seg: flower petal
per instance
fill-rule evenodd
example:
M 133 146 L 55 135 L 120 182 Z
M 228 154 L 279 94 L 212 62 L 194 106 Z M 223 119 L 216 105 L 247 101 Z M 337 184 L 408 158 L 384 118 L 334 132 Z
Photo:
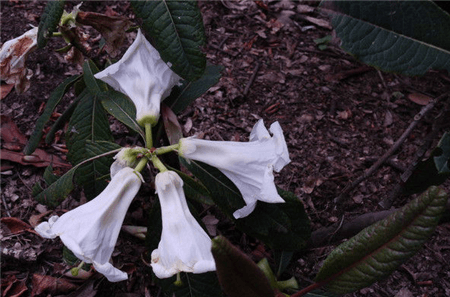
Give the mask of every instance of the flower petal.
M 51 217 L 48 223 L 46 222 L 40 224 L 35 229 L 39 234 L 46 238 L 52 238 L 59 236 L 64 244 L 80 259 L 88 263 L 93 263 L 99 272 L 104 273 L 109 280 L 124 280 L 123 273 L 113 267 L 109 262 L 117 240 L 125 215 L 131 202 L 140 188 L 142 182 L 142 178 L 139 173 L 134 172 L 132 168 L 126 167 L 118 172 L 113 178 L 106 188 L 95 198 L 89 202 L 78 207 L 66 213 L 60 217 L 55 216 Z
M 183 190 L 183 181 L 174 171 L 167 171 L 158 174 L 155 179 L 155 183 L 158 195 L 160 199 L 163 224 L 163 228 L 160 242 L 157 249 L 153 251 L 151 256 L 152 260 L 151 265 L 156 276 L 160 278 L 167 278 L 181 271 L 197 273 L 202 273 L 215 270 L 215 263 L 211 251 L 211 240 L 192 215 L 189 210 Z
M 139 29 L 136 39 L 124 55 L 121 60 L 95 75 L 96 79 L 100 79 L 109 84 L 112 88 L 125 94 L 132 100 L 136 107 L 137 114 L 136 119 L 141 124 L 148 122 L 154 125 L 158 121 L 160 110 L 160 101 L 170 95 L 171 89 L 179 82 L 180 77 L 173 72 L 161 58 L 157 51 L 145 38 Z
M 278 122 L 273 123 L 270 128 L 273 136 L 271 136 L 265 127 L 263 121 L 259 120 L 255 125 L 250 135 L 250 141 L 245 143 L 241 142 L 211 141 L 193 138 L 185 138 L 180 140 L 180 147 L 179 152 L 182 157 L 203 162 L 217 168 L 234 183 L 241 193 L 247 206 L 233 213 L 236 218 L 241 218 L 246 216 L 251 213 L 254 209 L 258 200 L 270 203 L 281 203 L 285 201 L 278 194 L 274 181 L 273 171 L 279 171 L 290 162 L 287 146 L 281 127 Z

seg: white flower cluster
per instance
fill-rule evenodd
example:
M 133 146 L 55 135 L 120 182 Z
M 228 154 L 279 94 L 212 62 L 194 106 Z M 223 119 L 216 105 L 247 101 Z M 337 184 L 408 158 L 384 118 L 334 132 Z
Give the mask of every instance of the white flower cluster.
M 59 236 L 63 242 L 78 258 L 87 263 L 92 263 L 95 269 L 106 276 L 109 281 L 114 282 L 127 280 L 127 274 L 113 266 L 110 261 L 125 215 L 131 202 L 137 193 L 143 181 L 142 176 L 131 168 L 137 165 L 136 159 L 138 154 L 144 154 L 145 148 L 125 148 L 115 156 L 116 160 L 111 167 L 111 181 L 101 194 L 89 202 L 58 217 L 54 216 L 36 227 L 36 231 L 45 238 L 54 238 Z M 256 123 L 251 133 L 249 142 L 208 141 L 191 137 L 181 139 L 178 146 L 178 153 L 186 159 L 201 161 L 217 168 L 235 184 L 243 196 L 246 206 L 234 212 L 235 218 L 241 218 L 249 215 L 255 208 L 258 200 L 270 203 L 281 203 L 285 201 L 278 195 L 274 182 L 273 171 L 280 171 L 290 160 L 282 130 L 277 121 L 270 126 L 271 136 L 261 120 Z M 156 276 L 160 278 L 170 277 L 180 272 L 202 273 L 215 270 L 215 263 L 212 255 L 210 238 L 191 214 L 185 198 L 182 179 L 174 171 L 164 170 L 155 176 L 155 187 L 161 204 L 162 224 L 162 234 L 158 248 L 151 253 L 151 265 Z M 153 122 L 158 119 L 160 100 L 166 97 L 179 79 L 164 63 L 157 52 L 139 32 L 136 40 L 120 61 L 96 75 L 116 89 L 127 94 L 136 105 L 138 121 L 151 118 Z

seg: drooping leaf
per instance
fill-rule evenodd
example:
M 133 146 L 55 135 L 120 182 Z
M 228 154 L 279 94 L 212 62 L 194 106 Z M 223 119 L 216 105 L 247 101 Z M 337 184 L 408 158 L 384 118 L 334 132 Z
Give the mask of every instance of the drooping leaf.
M 420 161 L 404 185 L 404 195 L 409 195 L 422 192 L 430 186 L 433 185 L 437 186 L 445 182 L 450 176 L 449 162 L 450 158 L 450 133 L 446 132 L 442 137 L 437 145 L 433 150 L 430 157 L 424 161 Z
M 146 35 L 151 36 L 150 41 L 160 54 L 162 59 L 171 66 L 172 70 L 181 77 L 189 81 L 192 81 L 201 77 L 204 72 L 206 64 L 206 58 L 201 49 L 205 42 L 205 36 L 201 14 L 196 1 L 145 0 L 147 1 L 132 1 L 131 3 L 134 11 L 137 17 L 142 18 L 142 27 L 146 31 Z
M 93 12 L 89 12 L 79 11 L 76 17 L 77 22 L 86 25 L 91 26 L 101 33 L 106 42 L 105 49 L 111 57 L 115 57 L 120 53 L 120 49 L 126 37 L 126 31 L 131 24 L 131 21 L 127 17 L 123 16 L 112 16 Z
M 73 76 L 68 78 L 57 87 L 52 93 L 45 107 L 44 111 L 35 124 L 35 128 L 31 135 L 25 148 L 24 149 L 24 154 L 28 155 L 32 154 L 38 146 L 40 141 L 42 137 L 43 131 L 45 125 L 49 120 L 53 111 L 69 88 L 74 83 L 81 77 L 79 76 Z
M 183 136 L 181 125 L 179 124 L 178 119 L 174 112 L 166 105 L 165 104 L 161 104 L 161 113 L 165 130 L 170 144 L 177 144 L 179 141 Z
M 237 248 L 232 245 L 224 236 L 218 236 L 212 240 L 212 251 L 216 264 L 216 268 L 220 283 L 227 296 L 232 297 L 239 297 L 243 296 L 250 297 L 273 297 L 275 294 L 268 280 L 260 268 L 246 255 Z
M 323 1 L 323 6 L 331 16 L 331 23 L 342 42 L 342 48 L 354 55 L 363 62 L 386 71 L 398 72 L 409 75 L 421 75 L 430 69 L 445 69 L 450 71 L 450 40 L 447 35 L 450 30 L 450 15 L 431 1 Z
M 114 90 L 110 88 L 107 92 L 102 92 L 100 96 L 102 104 L 106 111 L 128 127 L 137 132 L 145 139 L 145 135 L 144 132 L 137 122 L 136 119 L 136 109 L 133 103 L 127 96 L 120 92 Z
M 231 181 L 217 169 L 200 162 L 191 160 L 188 163 L 185 159 L 180 158 L 181 163 L 193 173 L 205 186 L 211 192 L 211 197 L 219 208 L 231 219 L 235 221 L 237 227 L 244 232 L 261 240 L 272 248 L 280 250 L 293 251 L 299 250 L 304 247 L 310 235 L 309 220 L 304 210 L 303 205 L 294 194 L 278 189 L 279 194 L 287 202 L 283 203 L 272 204 L 259 201 L 254 211 L 248 216 L 241 219 L 235 220 L 233 215 L 234 211 L 244 206 L 244 201 L 239 191 Z
M 38 48 L 42 48 L 46 45 L 48 38 L 52 35 L 59 23 L 64 10 L 64 6 L 65 2 L 64 0 L 56 0 L 54 1 L 48 1 L 45 8 L 40 20 L 38 32 L 37 42 L 38 44 Z
M 91 156 L 86 147 L 88 141 L 94 142 L 99 141 L 113 141 L 106 113 L 97 96 L 90 93 L 86 92 L 80 100 L 69 122 L 67 133 L 67 146 L 69 150 L 68 158 L 73 164 L 77 164 L 87 159 Z M 111 159 L 107 162 L 106 158 L 101 160 L 95 160 L 89 164 L 85 164 L 78 170 L 76 179 L 77 183 L 83 186 L 86 196 L 91 199 L 98 195 L 106 185 L 106 179 L 109 174 L 109 166 Z
M 331 292 L 339 294 L 349 293 L 365 287 L 390 274 L 420 249 L 433 232 L 441 216 L 446 209 L 447 195 L 444 191 L 432 185 L 428 190 L 388 217 L 368 227 L 355 236 L 342 244 L 330 253 L 316 277 L 316 281 L 327 288 Z
M 181 112 L 187 108 L 195 99 L 199 97 L 218 82 L 221 76 L 221 72 L 224 68 L 223 66 L 207 65 L 205 71 L 202 76 L 198 80 L 194 81 L 183 81 L 183 85 L 179 87 L 175 87 L 170 96 L 164 100 L 164 103 L 171 108 L 174 113 L 177 114 Z

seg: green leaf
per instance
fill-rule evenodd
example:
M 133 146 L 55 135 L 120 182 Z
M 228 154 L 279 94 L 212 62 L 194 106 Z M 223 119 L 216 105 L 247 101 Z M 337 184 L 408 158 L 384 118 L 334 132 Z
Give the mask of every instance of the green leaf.
M 47 134 L 45 141 L 49 145 L 53 140 L 56 132 L 64 127 L 65 123 L 70 120 L 70 119 L 82 96 L 77 96 L 73 101 L 66 109 L 63 113 L 55 122 L 50 130 Z
M 437 148 L 441 151 L 435 153 L 433 158 L 437 169 L 439 174 L 450 174 L 450 166 L 449 162 L 450 156 L 450 133 L 448 132 L 444 134 L 444 135 L 439 142 L 437 146 Z
M 273 297 L 275 294 L 269 283 L 269 281 L 259 267 L 246 255 L 233 245 L 223 236 L 218 236 L 212 240 L 212 251 L 216 264 L 217 273 L 220 283 L 228 297 L 239 297 L 243 296 L 250 297 Z
M 274 257 L 277 264 L 276 275 L 278 279 L 285 270 L 289 264 L 293 257 L 294 253 L 289 251 L 275 251 L 274 253 Z
M 272 204 L 258 201 L 256 208 L 250 215 L 244 218 L 236 220 L 232 215 L 234 211 L 244 206 L 244 201 L 239 191 L 233 183 L 217 169 L 203 163 L 191 160 L 188 163 L 185 159 L 180 158 L 181 163 L 193 173 L 205 186 L 210 192 L 212 198 L 219 208 L 231 219 L 235 221 L 237 227 L 244 232 L 261 240 L 272 248 L 280 250 L 293 251 L 299 250 L 303 248 L 310 236 L 309 220 L 304 210 L 303 205 L 295 195 L 289 192 L 278 189 L 279 193 L 286 203 Z
M 74 188 L 73 182 L 73 178 L 76 171 L 77 167 L 74 167 L 66 173 L 45 189 L 40 188 L 43 190 L 34 198 L 40 203 L 52 207 L 58 206 Z
M 64 10 L 64 6 L 65 2 L 64 0 L 55 0 L 53 1 L 48 1 L 45 8 L 40 20 L 37 39 L 38 48 L 42 48 L 46 45 L 48 38 L 52 35 L 59 23 Z
M 139 125 L 136 120 L 136 109 L 133 103 L 129 98 L 129 97 L 120 92 L 116 91 L 110 88 L 107 92 L 102 92 L 100 96 L 102 104 L 106 111 L 128 127 L 133 130 L 137 132 L 145 139 L 145 133 Z
M 332 251 L 325 261 L 316 278 L 316 282 L 326 286 L 330 292 L 341 294 L 350 293 L 370 285 L 376 281 L 390 274 L 419 250 L 427 239 L 431 236 L 441 216 L 446 209 L 447 195 L 443 190 L 433 186 L 403 207 L 386 218 L 368 227 L 355 236 Z
M 93 94 L 94 95 L 98 95 L 107 90 L 108 89 L 105 83 L 100 80 L 97 80 L 94 76 L 94 74 L 98 72 L 99 70 L 94 63 L 90 60 L 87 61 L 83 63 L 83 78 L 87 88 L 88 88 L 89 92 Z
M 69 122 L 67 133 L 67 146 L 69 150 L 68 158 L 72 164 L 79 164 L 93 155 L 87 150 L 87 141 L 95 142 L 100 141 L 113 141 L 107 117 L 104 109 L 97 97 L 88 92 L 83 94 Z M 86 196 L 91 199 L 98 195 L 106 185 L 106 179 L 109 175 L 109 169 L 108 164 L 111 164 L 112 158 L 104 159 L 94 161 L 88 164 L 84 164 L 77 172 L 77 183 L 83 186 Z
M 28 155 L 32 154 L 38 146 L 40 141 L 42 137 L 43 131 L 45 125 L 49 120 L 55 108 L 59 103 L 62 98 L 65 94 L 70 86 L 78 80 L 81 76 L 73 76 L 68 78 L 57 87 L 52 93 L 45 107 L 44 111 L 35 124 L 35 128 L 31 135 L 25 148 L 24 149 L 24 154 Z
M 170 64 L 173 71 L 183 78 L 189 81 L 195 80 L 201 77 L 204 72 L 206 64 L 206 59 L 205 54 L 200 51 L 206 40 L 203 26 L 201 13 L 198 7 L 197 1 L 192 1 L 148 0 L 146 1 L 132 1 L 131 3 L 134 11 L 137 17 L 142 18 L 143 22 L 142 26 L 145 31 L 165 62 Z
M 221 289 L 215 272 L 210 272 L 206 273 L 200 274 L 185 273 L 181 273 L 181 277 L 182 285 L 177 287 L 174 283 L 176 280 L 176 275 L 170 278 L 159 280 L 157 281 L 161 286 L 166 296 L 174 297 L 219 297 L 224 296 Z
M 448 35 L 450 28 L 450 15 L 431 1 L 323 1 L 323 6 L 331 16 L 331 23 L 342 42 L 342 48 L 354 55 L 366 64 L 374 66 L 383 70 L 401 73 L 408 75 L 421 75 L 430 69 L 445 69 L 450 72 L 450 39 Z
M 51 184 L 56 182 L 59 178 L 60 177 L 54 174 L 53 173 L 53 169 L 51 165 L 49 165 L 45 170 L 43 176 L 44 180 L 46 184 L 47 185 L 51 185 Z
M 175 87 L 172 92 L 170 96 L 164 100 L 164 103 L 171 108 L 174 113 L 177 114 L 181 112 L 187 108 L 192 102 L 203 94 L 207 91 L 218 82 L 221 76 L 221 72 L 224 68 L 223 66 L 207 65 L 202 77 L 195 81 L 183 81 L 183 85 L 179 87 Z
M 207 188 L 202 184 L 194 179 L 192 177 L 181 171 L 170 167 L 170 170 L 174 171 L 182 178 L 184 183 L 183 187 L 186 197 L 193 200 L 203 204 L 210 205 L 214 205 L 214 201 L 211 199 L 211 195 Z
M 450 156 L 450 133 L 446 132 L 442 137 L 438 144 L 433 150 L 430 157 L 424 161 L 420 161 L 404 185 L 404 195 L 409 195 L 422 192 L 432 185 L 439 185 L 445 182 L 450 176 L 449 162 Z

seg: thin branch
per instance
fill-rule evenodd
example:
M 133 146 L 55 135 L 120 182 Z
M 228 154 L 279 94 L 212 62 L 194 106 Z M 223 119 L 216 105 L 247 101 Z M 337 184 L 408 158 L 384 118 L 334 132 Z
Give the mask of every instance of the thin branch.
M 255 67 L 251 77 L 250 78 L 244 90 L 243 95 L 246 96 L 247 96 L 248 93 L 251 86 L 256 78 L 257 73 L 261 65 L 258 61 L 257 64 Z
M 341 202 L 343 198 L 347 196 L 347 194 L 359 184 L 370 176 L 391 156 L 403 143 L 420 121 L 429 111 L 433 109 L 437 102 L 446 97 L 450 94 L 450 91 L 441 95 L 430 101 L 427 105 L 423 107 L 419 113 L 415 115 L 414 119 L 408 127 L 400 137 L 386 153 L 375 163 L 357 179 L 351 183 L 350 183 L 342 190 L 341 194 L 334 199 L 334 202 L 337 204 Z

